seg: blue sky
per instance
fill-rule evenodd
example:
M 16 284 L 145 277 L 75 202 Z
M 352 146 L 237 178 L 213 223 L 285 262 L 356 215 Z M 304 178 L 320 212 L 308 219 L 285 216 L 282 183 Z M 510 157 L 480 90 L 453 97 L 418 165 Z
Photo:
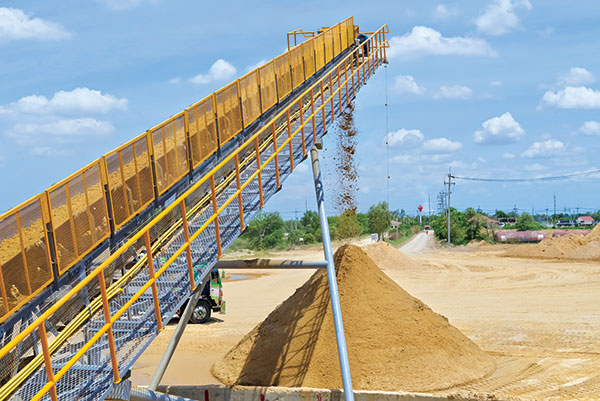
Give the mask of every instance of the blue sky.
M 386 197 L 385 137 L 390 136 L 390 201 L 392 209 L 403 208 L 411 213 L 430 196 L 433 210 L 449 165 L 455 175 L 504 178 L 520 178 L 577 173 L 599 168 L 600 120 L 600 54 L 598 50 L 600 3 L 593 1 L 522 0 L 365 2 L 361 1 L 250 2 L 214 2 L 150 0 L 40 1 L 4 1 L 0 8 L 0 211 L 8 209 L 239 76 L 258 63 L 279 55 L 286 46 L 285 32 L 297 28 L 313 29 L 333 24 L 352 14 L 361 29 L 371 30 L 387 22 L 390 29 L 389 67 L 381 68 L 358 95 L 356 117 L 360 180 L 359 211 Z M 528 184 L 496 184 L 459 181 L 454 189 L 453 203 L 460 209 L 472 206 L 490 209 L 552 210 L 555 192 L 559 211 L 565 207 L 598 208 L 599 175 L 565 181 Z M 266 207 L 291 218 L 294 211 L 315 205 L 309 166 L 300 168 Z M 333 139 L 328 137 L 323 158 L 331 180 Z M 389 101 L 389 133 L 386 133 L 384 99 L 387 78 Z

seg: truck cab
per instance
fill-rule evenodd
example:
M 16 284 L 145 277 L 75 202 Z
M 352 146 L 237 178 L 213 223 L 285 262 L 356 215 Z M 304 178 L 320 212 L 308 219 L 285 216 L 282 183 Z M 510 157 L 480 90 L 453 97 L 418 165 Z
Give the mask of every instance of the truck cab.
M 225 315 L 226 309 L 226 303 L 223 298 L 222 279 L 224 273 L 215 268 L 213 268 L 210 273 L 210 279 L 202 290 L 202 294 L 190 316 L 190 323 L 199 324 L 207 322 L 210 318 L 212 312 L 218 312 Z M 182 315 L 189 301 L 186 301 L 182 306 L 178 312 L 179 317 Z M 200 271 L 203 266 L 194 266 L 194 271 Z

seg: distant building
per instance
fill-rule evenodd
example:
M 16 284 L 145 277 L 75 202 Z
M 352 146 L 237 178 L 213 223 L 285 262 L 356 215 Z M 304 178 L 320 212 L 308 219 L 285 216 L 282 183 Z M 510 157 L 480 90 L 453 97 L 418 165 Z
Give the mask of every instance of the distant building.
M 500 227 L 500 221 L 485 216 L 487 220 L 487 227 L 491 229 Z M 503 224 L 502 225 L 503 227 Z
M 595 225 L 595 220 L 590 216 L 581 216 L 576 220 L 576 224 L 579 226 L 591 226 Z
M 558 227 L 573 227 L 575 226 L 575 222 L 566 220 L 561 220 L 555 225 Z

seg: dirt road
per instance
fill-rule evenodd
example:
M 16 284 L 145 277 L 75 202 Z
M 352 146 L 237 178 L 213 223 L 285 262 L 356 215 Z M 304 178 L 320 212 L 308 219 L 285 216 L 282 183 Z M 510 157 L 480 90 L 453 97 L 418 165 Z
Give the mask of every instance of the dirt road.
M 410 240 L 401 246 L 400 249 L 402 253 L 409 255 L 426 251 L 434 248 L 434 236 L 433 231 L 426 232 L 428 233 L 422 232 L 417 234 Z
M 422 265 L 411 269 L 389 269 L 385 272 L 409 292 L 443 315 L 481 347 L 496 358 L 497 371 L 484 380 L 444 391 L 439 394 L 474 393 L 502 398 L 528 399 L 600 399 L 600 266 L 592 263 L 503 258 L 495 247 L 466 248 L 460 247 L 449 250 L 442 248 L 429 248 L 425 245 L 421 252 L 410 254 Z M 263 271 L 258 278 L 231 282 L 224 285 L 229 312 L 205 325 L 189 326 L 181 344 L 162 383 L 177 384 L 199 384 L 217 382 L 209 373 L 210 365 L 307 279 L 312 271 Z M 174 327 L 169 325 L 134 366 L 132 379 L 137 384 L 146 384 Z M 279 254 L 285 258 L 303 258 L 318 260 L 322 258 L 322 249 L 316 248 Z M 408 250 L 414 249 L 427 240 L 419 239 Z

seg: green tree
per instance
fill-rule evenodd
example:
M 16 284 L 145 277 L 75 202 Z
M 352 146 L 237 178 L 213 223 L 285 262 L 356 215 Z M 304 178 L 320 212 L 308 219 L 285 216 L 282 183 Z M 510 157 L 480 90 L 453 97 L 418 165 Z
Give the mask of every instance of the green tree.
M 522 213 L 517 219 L 516 223 L 516 227 L 517 231 L 521 231 L 536 230 L 541 229 L 541 225 L 534 220 L 533 216 L 527 213 Z
M 468 208 L 464 213 L 464 218 L 465 226 L 464 228 L 466 240 L 469 241 L 476 239 L 477 240 L 485 240 L 489 239 L 490 235 L 488 231 L 488 221 L 485 215 L 479 212 L 477 212 L 472 208 Z
M 337 238 L 342 239 L 351 238 L 359 236 L 362 232 L 355 210 L 347 209 L 341 215 L 338 222 L 337 227 Z
M 453 208 L 451 208 L 450 220 L 451 230 L 451 242 L 456 245 L 463 244 L 467 242 L 464 225 L 464 214 Z M 434 219 L 431 225 L 434 230 L 437 237 L 441 240 L 446 240 L 448 231 L 447 226 L 447 214 L 442 214 Z
M 246 232 L 244 234 L 247 238 L 252 249 L 265 249 L 272 248 L 283 242 L 283 235 L 285 224 L 278 212 L 266 213 L 261 212 L 251 221 Z
M 316 231 L 320 229 L 320 223 L 318 213 L 315 211 L 309 210 L 305 212 L 300 221 L 301 225 L 305 232 L 311 233 L 315 233 Z
M 388 204 L 386 202 L 382 202 L 378 204 L 370 207 L 368 213 L 368 223 L 370 231 L 379 235 L 379 240 L 383 240 L 383 235 L 388 229 L 390 225 L 391 219 L 391 215 L 388 208 Z
M 370 233 L 368 222 L 368 215 L 365 213 L 358 213 L 356 214 L 358 222 L 361 228 L 361 235 L 365 235 Z

